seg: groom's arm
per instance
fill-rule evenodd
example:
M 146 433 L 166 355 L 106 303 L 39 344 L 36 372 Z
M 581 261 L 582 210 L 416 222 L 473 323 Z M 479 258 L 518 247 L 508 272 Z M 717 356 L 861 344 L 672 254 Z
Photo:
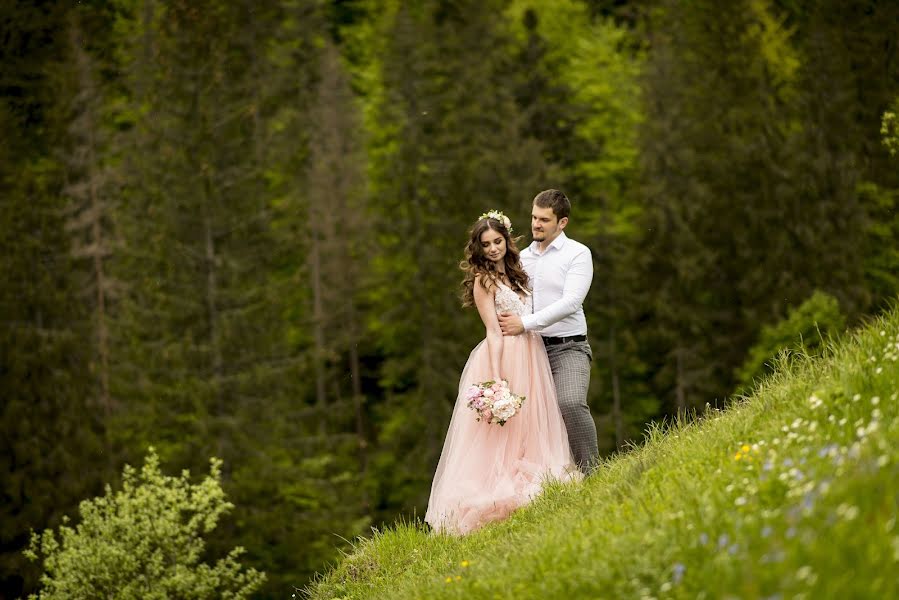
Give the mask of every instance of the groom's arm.
M 521 316 L 521 322 L 526 331 L 539 331 L 575 313 L 582 305 L 592 283 L 593 271 L 593 264 L 590 250 L 586 248 L 574 258 L 566 276 L 561 298 L 536 313 Z

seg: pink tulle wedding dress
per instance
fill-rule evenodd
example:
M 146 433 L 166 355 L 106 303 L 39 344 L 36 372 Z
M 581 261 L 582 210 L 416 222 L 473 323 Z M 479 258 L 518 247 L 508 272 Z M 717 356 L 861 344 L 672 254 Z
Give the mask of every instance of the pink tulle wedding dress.
M 492 379 L 486 338 L 474 348 L 462 372 L 457 399 L 433 482 L 425 520 L 435 531 L 465 535 L 489 522 L 504 519 L 515 509 L 527 503 L 538 494 L 547 479 L 566 481 L 579 480 L 582 476 L 574 464 L 565 427 L 557 402 L 551 371 L 542 339 L 537 333 L 527 332 L 517 336 L 503 336 L 501 373 L 514 393 L 527 396 L 522 409 L 502 426 L 476 420 L 476 413 L 467 407 L 466 391 L 470 385 Z M 530 297 L 523 301 L 515 291 L 502 284 L 496 289 L 495 302 L 497 312 L 512 312 L 520 315 L 530 311 Z

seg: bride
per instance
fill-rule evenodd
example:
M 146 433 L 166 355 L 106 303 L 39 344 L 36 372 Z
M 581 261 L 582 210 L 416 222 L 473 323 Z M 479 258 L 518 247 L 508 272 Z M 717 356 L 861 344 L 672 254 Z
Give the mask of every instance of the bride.
M 425 520 L 435 531 L 465 535 L 489 522 L 503 519 L 537 495 L 547 479 L 576 480 L 582 478 L 572 458 L 565 426 L 558 406 L 549 363 L 541 336 L 535 332 L 503 337 L 497 317 L 498 313 L 526 314 L 532 311 L 528 278 L 521 266 L 509 219 L 499 211 L 489 211 L 474 224 L 461 266 L 465 274 L 463 282 L 463 306 L 476 306 L 486 329 L 486 338 L 473 349 L 462 372 L 457 399 L 433 482 Z M 472 384 L 505 379 L 513 393 L 527 397 L 520 411 L 502 426 L 476 420 L 476 414 L 467 407 L 466 391 Z

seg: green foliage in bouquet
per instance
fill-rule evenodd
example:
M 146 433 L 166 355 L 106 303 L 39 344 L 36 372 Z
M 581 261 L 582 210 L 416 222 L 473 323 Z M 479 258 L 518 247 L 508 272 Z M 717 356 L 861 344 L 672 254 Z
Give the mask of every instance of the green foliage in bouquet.
M 46 530 L 41 534 L 33 533 L 26 557 L 36 561 L 42 554 L 45 572 L 40 579 L 42 590 L 29 599 L 84 598 L 140 598 L 145 599 L 184 598 L 247 598 L 264 582 L 265 574 L 252 569 L 243 569 L 237 560 L 244 550 L 238 546 L 213 566 L 200 562 L 206 546 L 202 536 L 211 532 L 222 516 L 234 507 L 227 501 L 220 484 L 221 460 L 213 457 L 209 475 L 198 485 L 190 484 L 188 471 L 184 471 L 179 478 L 163 475 L 155 450 L 151 449 L 139 474 L 131 465 L 124 468 L 122 490 L 115 492 L 107 485 L 105 495 L 80 503 L 81 523 L 72 528 L 66 516 L 57 532 Z
M 747 392 L 755 380 L 773 371 L 773 361 L 780 353 L 801 351 L 809 355 L 821 355 L 825 346 L 825 338 L 826 334 L 839 335 L 845 327 L 845 318 L 841 312 L 838 301 L 828 294 L 817 290 L 798 307 L 790 311 L 786 318 L 775 324 L 763 327 L 758 340 L 749 350 L 746 360 L 736 373 L 739 382 L 738 391 Z

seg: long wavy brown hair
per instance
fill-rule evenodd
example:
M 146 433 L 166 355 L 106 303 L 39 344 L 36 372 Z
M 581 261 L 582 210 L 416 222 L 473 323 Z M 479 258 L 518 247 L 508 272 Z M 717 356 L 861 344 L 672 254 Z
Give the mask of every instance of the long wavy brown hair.
M 460 267 L 465 274 L 462 283 L 462 301 L 464 307 L 474 306 L 474 285 L 480 275 L 486 275 L 482 280 L 482 284 L 487 290 L 498 281 L 500 276 L 496 269 L 495 263 L 487 258 L 481 245 L 481 235 L 488 230 L 493 230 L 501 234 L 505 239 L 507 250 L 503 260 L 505 264 L 505 274 L 510 282 L 510 287 L 516 291 L 530 291 L 528 276 L 521 266 L 520 254 L 515 242 L 521 238 L 512 238 L 509 231 L 501 221 L 490 217 L 486 217 L 477 221 L 472 228 L 468 244 L 465 249 L 465 259 L 460 262 Z

